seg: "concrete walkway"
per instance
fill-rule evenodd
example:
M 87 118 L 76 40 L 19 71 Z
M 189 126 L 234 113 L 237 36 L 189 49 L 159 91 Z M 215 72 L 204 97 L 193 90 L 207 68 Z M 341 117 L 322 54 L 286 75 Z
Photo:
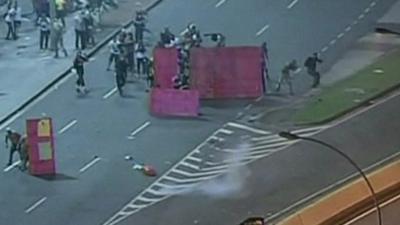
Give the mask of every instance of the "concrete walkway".
M 39 32 L 30 20 L 23 23 L 19 34 L 20 38 L 15 41 L 6 40 L 2 37 L 0 40 L 0 92 L 0 121 L 2 121 L 19 108 L 34 95 L 38 93 L 47 85 L 56 79 L 72 65 L 72 60 L 75 54 L 73 23 L 73 15 L 66 17 L 67 30 L 64 39 L 69 56 L 63 59 L 63 53 L 59 59 L 53 58 L 54 53 L 47 51 L 39 51 Z M 96 42 L 99 43 L 114 31 L 121 28 L 127 21 L 132 19 L 135 11 L 139 8 L 144 8 L 159 1 L 156 0 L 121 0 L 119 3 L 119 8 L 105 13 L 103 17 L 102 30 L 96 33 Z M 0 25 L 5 27 L 5 24 Z M 106 62 L 104 64 L 106 68 Z

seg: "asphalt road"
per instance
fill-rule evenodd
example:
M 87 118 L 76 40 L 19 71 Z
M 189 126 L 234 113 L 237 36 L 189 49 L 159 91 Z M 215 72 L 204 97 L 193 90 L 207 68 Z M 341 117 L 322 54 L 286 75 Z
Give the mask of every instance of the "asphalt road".
M 163 224 L 186 224 L 195 220 L 204 224 L 235 224 L 249 214 L 262 214 L 278 212 L 298 200 L 350 174 L 352 170 L 339 160 L 328 154 L 311 150 L 316 147 L 298 144 L 276 154 L 270 154 L 291 144 L 265 131 L 227 122 L 233 121 L 237 114 L 247 105 L 249 101 L 206 102 L 201 109 L 205 115 L 198 119 L 168 119 L 151 117 L 147 110 L 147 95 L 142 82 L 129 83 L 126 98 L 108 94 L 114 88 L 114 78 L 110 72 L 106 72 L 107 50 L 103 50 L 87 67 L 87 82 L 91 90 L 88 96 L 78 98 L 74 91 L 74 79 L 68 79 L 19 116 L 10 126 L 19 130 L 24 129 L 24 118 L 36 117 L 44 113 L 53 118 L 56 132 L 60 131 L 70 123 L 75 124 L 64 132 L 56 134 L 56 151 L 59 176 L 51 181 L 26 175 L 14 169 L 0 173 L 0 205 L 4 206 L 0 212 L 0 224 L 57 224 L 62 225 L 113 224 L 119 220 L 126 219 L 122 224 Z M 256 0 L 251 4 L 238 0 L 230 0 L 218 2 L 194 0 L 190 2 L 181 0 L 167 0 L 150 13 L 150 29 L 157 31 L 168 25 L 177 34 L 191 21 L 195 22 L 203 32 L 218 31 L 226 34 L 228 44 L 237 45 L 260 44 L 264 39 L 269 42 L 272 74 L 276 74 L 283 63 L 294 57 L 300 59 L 328 44 L 329 48 L 324 54 L 327 69 L 346 46 L 371 28 L 373 21 L 380 16 L 393 1 L 378 1 L 364 17 L 350 31 L 331 46 L 329 42 L 355 20 L 372 3 L 364 1 L 352 1 L 316 2 L 301 0 L 292 5 L 290 1 L 269 2 Z M 356 118 L 333 129 L 329 129 L 318 136 L 347 149 L 365 167 L 397 151 L 394 146 L 398 145 L 393 131 L 400 127 L 396 122 L 399 99 L 395 98 L 384 106 Z M 245 159 L 246 164 L 258 159 L 256 163 L 251 164 L 243 174 L 241 169 L 227 177 L 230 185 L 212 183 L 211 194 L 208 182 L 198 190 L 207 196 L 226 196 L 219 198 L 188 194 L 177 197 L 167 198 L 172 194 L 198 192 L 197 182 L 231 171 L 231 162 L 238 158 Z M 167 173 L 159 179 L 146 177 L 130 168 L 130 164 L 123 159 L 126 154 L 133 155 L 137 160 L 154 165 L 160 174 Z M 234 153 L 239 139 L 243 134 L 254 138 L 250 152 L 245 145 L 239 153 Z M 306 80 L 297 87 L 304 91 L 309 80 L 304 76 L 300 78 Z M 247 190 L 233 199 L 227 197 L 243 188 Z M 132 138 L 127 137 L 145 124 L 149 124 Z M 249 178 L 242 187 L 237 180 L 244 176 Z M 289 150 L 301 148 L 311 149 L 310 153 Z M 7 151 L 0 151 L 0 157 L 7 161 Z M 372 142 L 356 143 L 354 139 L 365 139 Z M 305 133 L 310 135 L 322 128 L 318 127 Z M 154 34 L 149 39 L 154 41 L 158 35 Z M 83 171 L 88 164 L 93 166 Z M 254 171 L 264 171 L 260 175 Z M 386 121 L 395 121 L 388 125 Z

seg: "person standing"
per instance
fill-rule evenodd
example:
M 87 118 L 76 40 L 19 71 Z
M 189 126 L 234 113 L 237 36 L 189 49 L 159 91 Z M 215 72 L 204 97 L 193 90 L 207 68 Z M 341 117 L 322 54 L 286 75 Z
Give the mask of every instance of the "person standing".
M 117 37 L 114 37 L 109 44 L 110 51 L 110 55 L 108 61 L 107 71 L 109 71 L 112 63 L 114 62 L 114 65 L 116 60 L 116 59 L 120 53 L 119 44 L 120 46 L 119 40 L 118 42 Z
M 75 58 L 73 62 L 73 66 L 76 71 L 78 78 L 76 82 L 77 87 L 76 88 L 77 92 L 79 93 L 83 93 L 87 92 L 86 85 L 85 87 L 84 72 L 84 63 L 88 61 L 88 58 L 80 51 L 78 51 Z
M 7 34 L 5 39 L 8 40 L 12 39 L 15 40 L 18 38 L 16 32 L 15 23 L 16 11 L 14 7 L 10 7 L 12 8 L 9 8 L 5 16 L 5 21 L 7 24 L 8 29 Z
M 27 169 L 27 166 L 29 158 L 28 145 L 27 136 L 25 133 L 21 138 L 19 142 L 18 147 L 20 158 L 21 163 L 20 164 L 20 170 L 24 171 L 25 170 Z
M 9 150 L 9 160 L 7 164 L 7 166 L 11 166 L 13 161 L 13 157 L 14 153 L 18 151 L 18 146 L 21 136 L 19 133 L 9 128 L 6 128 L 6 132 L 5 141 L 6 148 L 10 147 Z M 12 145 L 9 145 L 9 141 L 10 143 Z
M 38 20 L 38 23 L 40 31 L 40 49 L 47 49 L 48 47 L 48 42 L 50 33 L 50 29 L 51 21 L 49 17 L 42 13 Z
M 64 46 L 63 37 L 63 36 L 65 32 L 65 27 L 60 18 L 56 18 L 53 24 L 54 28 L 54 37 L 55 45 L 54 43 L 55 49 L 55 58 L 58 58 L 59 56 L 58 51 L 60 47 L 63 52 L 65 57 L 69 56 Z
M 134 38 L 133 33 L 129 32 L 127 35 L 127 39 L 124 45 L 126 50 L 127 56 L 128 70 L 132 73 L 134 73 L 134 61 L 135 55 L 134 57 L 135 49 L 135 42 Z
M 115 64 L 115 70 L 116 82 L 119 93 L 122 97 L 123 93 L 123 91 L 122 89 L 126 82 L 127 75 L 127 71 L 128 65 L 127 60 L 123 54 L 119 54 L 116 59 Z
M 291 62 L 286 63 L 281 72 L 281 76 L 277 85 L 276 91 L 279 92 L 282 85 L 282 84 L 286 84 L 289 87 L 290 95 L 294 95 L 292 81 L 292 77 L 291 73 L 293 70 L 293 72 L 297 70 L 298 68 L 297 62 L 296 60 L 292 60 Z
M 136 45 L 135 51 L 136 65 L 137 68 L 136 69 L 139 76 L 144 73 L 145 61 L 146 54 L 145 56 L 146 51 L 145 47 L 143 43 L 144 42 L 138 42 Z
M 146 61 L 146 73 L 147 77 L 146 82 L 147 86 L 146 88 L 146 92 L 149 92 L 152 87 L 153 89 L 154 83 L 154 62 L 153 58 L 148 58 Z
M 75 39 L 75 48 L 78 49 L 85 49 L 86 45 L 86 38 L 84 34 L 85 34 L 85 29 L 83 17 L 84 12 L 82 11 L 81 11 L 77 13 L 74 18 Z
M 307 69 L 307 73 L 311 76 L 313 77 L 313 83 L 312 88 L 317 88 L 320 83 L 320 74 L 317 70 L 317 64 L 323 62 L 319 57 L 318 53 L 313 53 L 313 55 L 307 58 L 304 64 L 304 65 Z

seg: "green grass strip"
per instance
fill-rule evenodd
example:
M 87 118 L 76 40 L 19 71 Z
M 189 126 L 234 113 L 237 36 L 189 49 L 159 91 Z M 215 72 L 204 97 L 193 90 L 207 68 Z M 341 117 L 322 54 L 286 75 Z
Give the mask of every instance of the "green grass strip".
M 308 101 L 304 107 L 295 113 L 293 118 L 295 123 L 301 124 L 308 123 L 318 123 L 332 119 L 355 107 L 360 105 L 363 102 L 395 86 L 399 85 L 400 81 L 400 51 L 397 51 L 382 57 L 376 62 L 357 72 L 348 78 L 337 83 L 329 87 L 323 89 L 319 95 L 314 96 Z M 374 70 L 382 70 L 384 73 L 379 73 Z

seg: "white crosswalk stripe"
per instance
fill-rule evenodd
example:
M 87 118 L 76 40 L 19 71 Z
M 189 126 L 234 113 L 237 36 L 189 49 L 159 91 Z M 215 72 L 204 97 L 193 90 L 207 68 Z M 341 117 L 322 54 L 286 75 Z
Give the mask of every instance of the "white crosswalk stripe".
M 252 127 L 234 122 L 229 122 L 213 133 L 203 142 L 170 169 L 145 190 L 134 198 L 124 207 L 106 222 L 102 225 L 114 225 L 131 215 L 136 213 L 145 208 L 176 194 L 189 193 L 198 185 L 208 180 L 214 179 L 226 173 L 232 168 L 243 166 L 253 162 L 256 160 L 267 157 L 277 152 L 285 149 L 298 141 L 287 140 L 272 132 L 257 128 Z M 309 127 L 291 131 L 292 133 L 304 136 L 312 136 L 329 127 L 330 126 L 318 126 L 314 127 Z M 247 145 L 233 146 L 225 145 L 224 143 L 238 142 L 236 140 L 248 142 Z

